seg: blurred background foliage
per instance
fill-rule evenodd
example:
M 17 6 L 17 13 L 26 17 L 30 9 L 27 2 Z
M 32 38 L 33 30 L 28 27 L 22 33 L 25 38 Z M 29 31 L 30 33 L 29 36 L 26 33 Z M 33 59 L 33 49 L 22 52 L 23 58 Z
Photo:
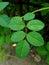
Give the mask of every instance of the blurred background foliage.
M 43 7 L 48 7 L 49 5 L 48 0 L 25 0 L 27 1 L 23 0 L 0 0 L 0 2 L 3 1 L 9 1 L 10 3 L 8 7 L 7 8 L 7 12 L 9 15 L 9 11 L 11 15 L 9 16 L 16 15 L 22 15 L 26 13 L 26 12 L 30 12 Z M 41 11 L 41 15 L 43 16 L 48 14 L 49 11 L 47 10 L 43 10 L 45 11 Z

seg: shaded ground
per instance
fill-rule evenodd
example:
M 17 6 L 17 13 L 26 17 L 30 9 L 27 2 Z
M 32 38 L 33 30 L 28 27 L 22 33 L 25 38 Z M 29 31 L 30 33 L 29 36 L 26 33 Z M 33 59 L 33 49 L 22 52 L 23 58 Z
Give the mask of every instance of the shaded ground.
M 3 61 L 3 62 L 0 63 L 0 65 L 47 65 L 44 60 L 43 60 L 39 62 L 35 62 L 33 58 L 32 59 L 31 55 L 30 55 L 24 59 L 20 59 L 16 57 L 17 58 L 12 58 L 12 57 L 7 61 L 5 57 Z

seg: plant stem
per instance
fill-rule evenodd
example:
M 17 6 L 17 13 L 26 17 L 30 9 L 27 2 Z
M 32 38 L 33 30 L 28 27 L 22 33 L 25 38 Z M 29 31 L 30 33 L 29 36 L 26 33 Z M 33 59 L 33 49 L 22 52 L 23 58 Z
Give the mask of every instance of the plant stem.
M 46 8 L 42 8 L 34 11 L 31 13 L 35 13 L 43 10 L 49 9 L 49 7 L 44 7 Z
M 29 32 L 28 31 L 26 27 L 25 28 L 25 33 Z
M 39 12 L 40 11 L 49 9 L 49 7 L 44 7 L 46 8 L 41 8 L 32 12 L 33 13 Z M 22 17 L 23 19 L 23 16 Z

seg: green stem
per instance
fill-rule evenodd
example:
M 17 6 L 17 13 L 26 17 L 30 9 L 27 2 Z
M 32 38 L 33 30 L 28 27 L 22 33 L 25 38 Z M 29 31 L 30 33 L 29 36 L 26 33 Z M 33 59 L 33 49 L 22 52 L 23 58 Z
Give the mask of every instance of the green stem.
M 35 13 L 43 10 L 49 9 L 49 7 L 44 7 L 46 8 L 42 8 L 34 11 L 31 13 Z
M 32 12 L 33 13 L 39 12 L 40 11 L 49 9 L 49 7 L 44 7 L 46 8 L 41 8 Z M 23 16 L 22 17 L 23 19 Z

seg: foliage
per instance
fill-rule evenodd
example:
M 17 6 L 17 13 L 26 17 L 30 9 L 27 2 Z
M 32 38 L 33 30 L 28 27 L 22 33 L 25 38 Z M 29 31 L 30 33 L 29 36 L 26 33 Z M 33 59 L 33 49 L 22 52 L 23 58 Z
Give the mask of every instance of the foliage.
M 41 35 L 38 33 L 37 32 L 30 32 L 27 34 L 28 29 L 30 30 L 33 30 L 33 31 L 38 31 L 44 28 L 44 23 L 39 20 L 37 20 L 35 19 L 35 21 L 36 23 L 34 23 L 34 17 L 35 17 L 35 14 L 32 14 L 32 13 L 28 13 L 23 16 L 23 20 L 22 17 L 16 16 L 12 18 L 12 17 L 10 23 L 9 23 L 9 27 L 11 30 L 18 31 L 13 33 L 11 37 L 11 39 L 13 42 L 18 42 L 18 44 L 22 41 L 23 41 L 24 38 L 26 40 L 27 38 L 28 42 L 34 46 L 41 46 L 44 45 L 44 41 Z M 20 55 L 20 51 L 19 52 L 17 52 L 18 51 L 18 49 L 16 51 L 18 56 L 21 57 L 21 55 Z M 28 21 L 28 24 L 25 24 L 27 20 Z M 27 31 L 24 29 L 24 26 L 27 29 Z M 20 31 L 20 30 L 24 29 L 23 31 Z M 25 58 L 26 54 L 24 55 Z M 35 30 L 35 27 L 36 27 L 36 30 Z M 21 46 L 23 43 L 21 43 Z M 19 45 L 18 45 L 18 48 L 19 48 Z M 20 47 L 20 48 L 23 48 L 23 47 Z M 28 16 L 30 16 L 29 18 Z M 36 23 L 38 24 L 36 25 Z M 25 31 L 25 33 L 23 31 Z M 29 22 L 32 21 L 32 22 Z M 33 24 L 32 24 L 33 21 Z M 16 48 L 17 48 L 17 45 Z M 37 36 L 39 36 L 37 37 Z M 39 44 L 39 43 L 41 43 Z M 29 23 L 30 23 L 30 24 Z M 31 24 L 32 24 L 32 25 Z M 36 25 L 36 26 L 35 26 Z M 34 27 L 33 27 L 34 26 Z M 30 28 L 29 27 L 30 27 Z M 27 28 L 28 28 L 28 29 Z M 21 53 L 22 54 L 22 53 Z M 27 54 L 28 54 L 28 53 Z M 18 54 L 19 54 L 19 55 Z M 22 56 L 23 56 L 23 55 Z
M 46 47 L 49 52 L 49 41 L 46 46 Z
M 2 62 L 5 54 L 5 49 L 0 50 L 0 62 Z M 1 48 L 0 48 L 1 49 Z
M 11 40 L 14 42 L 19 42 L 24 39 L 26 35 L 25 32 L 21 31 L 17 31 L 19 32 L 14 32 L 12 35 Z M 19 35 L 20 35 L 20 36 L 19 37 Z
M 36 47 L 36 50 L 38 54 L 42 57 L 45 57 L 46 59 L 46 63 L 49 64 L 49 41 L 46 46 Z
M 37 51 L 39 55 L 43 57 L 43 56 L 47 55 L 48 52 L 47 51 L 45 47 L 37 47 L 36 50 Z
M 47 64 L 49 64 L 49 55 L 47 55 L 46 60 Z M 49 54 L 49 53 L 48 52 L 48 54 Z
M 24 58 L 29 54 L 31 47 L 30 45 L 32 45 L 32 47 L 35 46 L 36 48 L 37 53 L 41 56 L 44 57 L 42 56 L 46 56 L 46 61 L 49 65 L 49 54 L 48 56 L 49 48 L 49 41 L 46 46 L 45 48 L 44 44 L 45 42 L 42 36 L 39 32 L 39 31 L 44 30 L 42 29 L 46 26 L 45 25 L 42 20 L 36 19 L 35 14 L 34 12 L 30 12 L 26 13 L 24 16 L 20 17 L 22 16 L 17 16 L 9 17 L 8 15 L 4 14 L 1 15 L 0 13 L 0 47 L 2 48 L 3 47 L 5 49 L 4 47 L 5 43 L 9 45 L 13 45 L 11 44 L 16 43 L 17 44 L 15 48 L 14 47 L 16 55 L 20 58 Z M 0 11 L 1 11 L 10 3 L 7 2 L 0 2 Z M 48 12 L 48 10 L 44 10 L 42 11 L 41 9 L 41 15 L 43 16 L 47 14 Z M 43 3 L 45 4 L 40 4 L 44 7 L 45 7 L 49 6 L 49 4 L 47 3 Z M 3 59 L 3 57 L 1 54 L 0 56 L 0 61 L 4 60 Z M 39 0 L 38 3 L 34 1 L 35 4 L 39 4 Z M 4 53 L 0 52 L 4 55 L 5 51 L 2 52 Z M 31 0 L 30 0 L 31 2 L 33 1 Z
M 12 18 L 9 24 L 9 28 L 11 28 L 13 30 L 20 30 L 24 28 L 25 26 L 24 21 L 23 23 L 21 17 L 17 16 L 16 16 Z
M 0 26 L 7 27 L 9 27 L 10 18 L 6 15 L 4 14 L 5 15 L 0 15 Z
M 7 2 L 0 2 L 0 11 L 1 11 L 10 3 Z
M 34 20 L 29 21 L 29 23 L 27 25 L 28 29 L 36 31 L 38 31 L 44 28 L 44 25 L 42 21 L 36 19 Z
M 19 58 L 23 58 L 27 56 L 30 51 L 30 47 L 27 41 L 26 40 L 22 40 L 24 41 L 19 42 L 16 47 L 16 53 Z
M 3 60 L 3 56 L 0 56 L 0 62 L 4 61 Z
M 12 44 L 12 43 L 10 35 L 6 35 L 5 40 L 6 43 L 8 44 Z
M 4 14 L 4 15 L 0 15 L 0 26 L 2 26 L 2 27 L 10 28 L 11 30 L 16 31 L 12 33 L 12 35 L 11 36 L 7 35 L 5 36 L 5 41 L 7 44 L 11 44 L 13 42 L 15 43 L 15 42 L 19 44 L 17 44 L 16 49 L 15 49 L 18 57 L 23 58 L 28 55 L 29 51 L 30 51 L 30 45 L 28 43 L 29 42 L 31 45 L 33 45 L 33 46 L 41 46 L 44 45 L 44 40 L 43 40 L 43 37 L 40 34 L 36 32 L 29 32 L 27 34 L 28 29 L 33 31 L 39 31 L 44 28 L 44 23 L 41 21 L 37 19 L 34 19 L 35 18 L 35 14 L 34 13 L 29 12 L 25 14 L 23 17 L 20 17 L 20 16 L 14 16 L 14 17 L 12 17 L 11 19 L 8 16 Z M 0 46 L 3 46 L 3 43 L 4 43 L 4 37 L 1 36 L 1 38 L 0 39 L 2 40 L 0 41 L 1 42 L 1 45 Z M 20 31 L 20 30 L 23 30 L 23 31 Z M 23 51 L 25 49 L 25 51 Z M 28 21 L 28 24 L 27 24 Z M 26 41 L 26 40 L 28 40 Z M 27 42 L 27 41 L 29 41 Z M 24 31 L 24 32 L 23 32 Z M 20 51 L 19 50 L 20 50 Z
M 35 18 L 35 14 L 31 13 L 26 13 L 28 14 L 25 14 L 23 18 L 24 18 L 25 21 L 27 21 Z
M 44 10 L 42 11 L 41 12 L 42 16 L 47 15 L 47 14 L 49 11 L 48 10 Z M 43 3 L 42 6 L 45 7 L 49 7 L 49 3 Z
M 3 46 L 4 42 L 4 36 L 0 36 L 0 46 Z
M 30 45 L 31 44 L 34 46 L 40 46 L 44 45 L 44 41 L 42 37 L 39 33 L 35 32 L 31 32 L 27 34 L 27 39 L 29 43 L 30 41 Z

